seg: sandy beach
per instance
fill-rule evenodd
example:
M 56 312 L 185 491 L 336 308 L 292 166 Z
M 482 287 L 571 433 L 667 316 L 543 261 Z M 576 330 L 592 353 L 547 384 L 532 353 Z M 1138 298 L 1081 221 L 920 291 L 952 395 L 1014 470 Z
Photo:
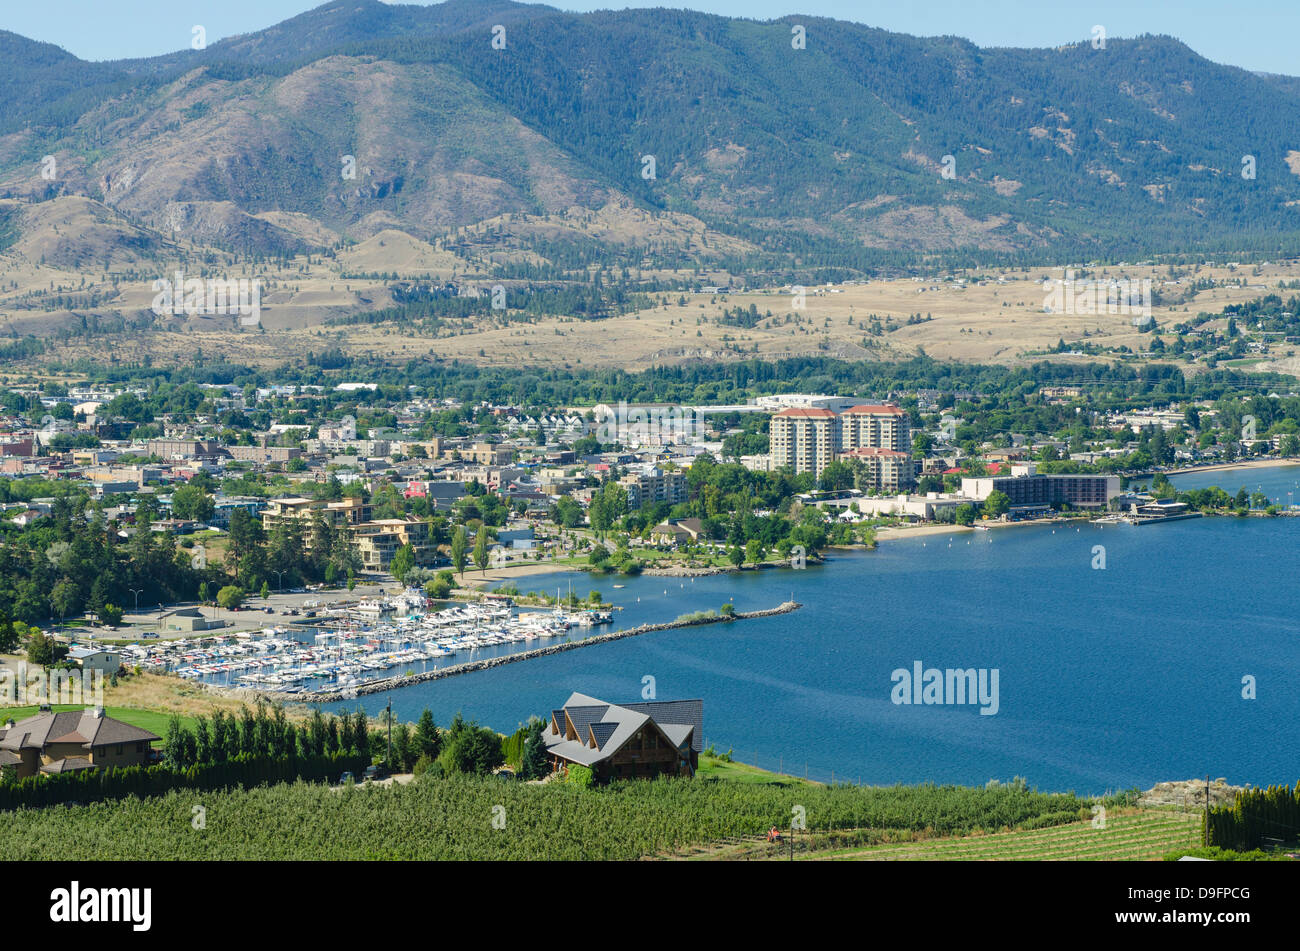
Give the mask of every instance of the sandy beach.
M 1260 468 L 1269 468 L 1293 466 L 1300 466 L 1300 460 L 1294 459 L 1254 459 L 1245 461 L 1171 470 L 1167 470 L 1165 474 L 1170 476 L 1206 472 L 1245 470 Z
M 878 542 L 882 541 L 915 538 L 933 535 L 946 534 L 968 533 L 974 531 L 972 527 L 949 524 L 919 524 L 910 526 L 886 527 L 875 529 L 875 537 Z

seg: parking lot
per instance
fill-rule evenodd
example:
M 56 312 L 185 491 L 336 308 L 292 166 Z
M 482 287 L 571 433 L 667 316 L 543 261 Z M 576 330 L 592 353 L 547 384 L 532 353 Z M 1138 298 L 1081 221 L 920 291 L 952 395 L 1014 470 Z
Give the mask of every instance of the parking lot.
M 266 600 L 256 595 L 248 596 L 240 609 L 233 611 L 211 605 L 199 605 L 194 603 L 142 606 L 139 612 L 129 611 L 124 614 L 121 624 L 112 629 L 93 624 L 67 625 L 61 632 L 76 639 L 141 640 L 166 640 L 226 634 L 303 621 L 308 611 L 339 604 L 350 604 L 396 590 L 396 582 L 390 582 L 386 585 L 358 583 L 353 591 L 342 588 L 323 590 L 295 590 L 271 594 Z M 207 631 L 167 631 L 160 620 L 169 612 L 196 607 L 208 618 L 226 622 L 225 626 Z

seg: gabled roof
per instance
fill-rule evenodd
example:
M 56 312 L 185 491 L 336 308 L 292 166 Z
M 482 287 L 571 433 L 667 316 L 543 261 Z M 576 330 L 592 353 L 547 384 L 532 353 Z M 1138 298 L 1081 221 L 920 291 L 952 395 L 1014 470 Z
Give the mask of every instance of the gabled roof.
M 609 708 L 609 704 L 594 704 L 592 705 L 566 705 L 565 712 L 569 722 L 580 741 L 586 741 L 591 724 L 604 720 L 606 712 Z
M 601 722 L 592 724 L 590 729 L 592 742 L 597 749 L 603 749 L 608 741 L 614 734 L 618 727 L 618 722 Z
M 623 705 L 609 704 L 579 693 L 573 693 L 562 709 L 553 710 L 551 727 L 542 734 L 548 752 L 569 761 L 589 766 L 615 755 L 647 722 L 679 749 L 686 742 L 698 753 L 701 748 L 702 724 L 702 700 L 694 700 L 632 703 Z M 567 738 L 570 726 L 576 739 Z
M 648 714 L 667 734 L 669 725 L 685 725 L 693 728 L 692 747 L 697 753 L 701 751 L 703 731 L 702 699 L 670 701 L 654 701 L 631 703 L 624 705 L 629 709 Z
M 17 723 L 0 738 L 0 748 L 13 751 L 28 748 L 42 749 L 50 743 L 78 743 L 87 747 L 140 742 L 150 742 L 162 739 L 150 732 L 104 715 L 95 716 L 93 709 L 52 713 L 40 713 Z

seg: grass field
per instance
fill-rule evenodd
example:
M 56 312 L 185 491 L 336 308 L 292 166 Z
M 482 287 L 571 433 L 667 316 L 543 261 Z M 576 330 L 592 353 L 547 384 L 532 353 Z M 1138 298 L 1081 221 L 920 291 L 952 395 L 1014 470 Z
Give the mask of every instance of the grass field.
M 702 777 L 711 777 L 731 782 L 780 786 L 799 785 L 816 785 L 803 778 L 775 773 L 742 763 L 727 761 L 711 756 L 701 754 L 697 776 Z

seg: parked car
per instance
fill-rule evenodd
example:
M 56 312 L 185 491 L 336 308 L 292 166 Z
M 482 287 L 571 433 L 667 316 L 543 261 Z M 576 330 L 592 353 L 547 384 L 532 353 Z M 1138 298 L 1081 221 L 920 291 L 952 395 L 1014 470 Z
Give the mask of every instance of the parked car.
M 338 781 L 338 785 L 345 785 L 355 781 L 354 774 L 350 771 L 345 771 L 340 777 Z
M 379 764 L 367 766 L 364 772 L 364 780 L 368 781 L 384 779 L 389 775 L 386 767 Z

